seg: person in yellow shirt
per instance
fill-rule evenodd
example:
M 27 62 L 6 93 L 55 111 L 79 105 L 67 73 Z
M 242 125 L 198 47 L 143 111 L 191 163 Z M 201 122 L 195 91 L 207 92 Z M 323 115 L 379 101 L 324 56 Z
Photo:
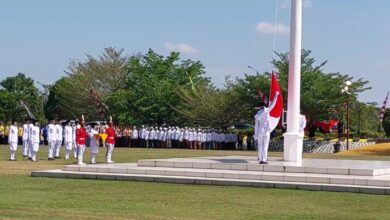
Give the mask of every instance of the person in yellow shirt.
M 23 129 L 22 127 L 18 127 L 18 144 L 21 145 L 22 143 Z
M 5 133 L 4 131 L 5 136 L 8 136 L 9 134 L 9 129 L 10 129 L 8 125 L 5 127 Z
M 4 144 L 4 134 L 5 128 L 2 121 L 1 123 L 0 121 L 0 144 Z
M 248 146 L 248 136 L 246 135 L 244 135 L 242 142 L 242 149 L 246 151 Z
M 7 142 L 8 142 L 9 132 L 10 129 L 8 125 L 5 126 L 4 135 L 4 141 Z M 8 143 L 4 143 L 2 144 L 6 144 Z
M 5 134 L 5 125 L 4 127 L 3 122 L 0 122 L 0 144 L 7 144 L 5 143 L 6 141 L 5 136 L 4 132 Z

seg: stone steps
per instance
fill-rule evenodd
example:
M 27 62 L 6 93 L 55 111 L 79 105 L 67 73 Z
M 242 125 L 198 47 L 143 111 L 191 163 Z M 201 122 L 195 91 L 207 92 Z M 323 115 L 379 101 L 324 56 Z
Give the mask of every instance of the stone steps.
M 114 173 L 85 172 L 75 171 L 51 170 L 42 170 L 40 171 L 33 171 L 31 175 L 35 177 L 70 178 L 77 179 L 115 180 L 126 181 L 154 182 L 184 184 L 206 185 L 225 186 L 235 186 L 254 187 L 267 188 L 292 189 L 318 191 L 345 192 L 365 193 L 369 194 L 390 195 L 390 187 L 370 186 L 365 186 L 357 185 L 355 186 L 339 184 L 312 183 L 294 182 L 273 181 L 257 180 L 251 180 L 220 178 L 192 177 L 177 176 L 155 175 L 130 174 Z
M 158 159 L 154 160 L 141 160 L 136 163 L 80 165 L 67 165 L 61 170 L 33 171 L 32 176 L 67 178 L 101 179 L 139 181 L 145 181 L 190 184 L 225 185 L 281 188 L 302 189 L 325 191 L 335 191 L 386 194 L 390 194 L 390 161 L 382 161 L 344 160 L 314 159 L 306 158 L 300 163 L 285 162 L 278 158 L 270 158 L 268 165 L 258 164 L 256 157 L 232 156 L 224 157 L 184 158 Z
M 290 182 L 313 183 L 336 184 L 367 186 L 373 186 L 390 187 L 390 175 L 374 176 L 341 175 L 313 173 L 278 172 L 262 171 L 227 170 L 217 169 L 204 169 L 186 168 L 164 167 L 140 167 L 135 164 L 130 164 L 126 166 L 104 166 L 99 165 L 77 166 L 71 165 L 67 166 L 62 170 L 67 171 L 83 172 L 106 173 L 127 174 L 146 175 L 172 176 L 193 177 L 214 178 L 227 179 L 254 180 Z
M 148 160 L 139 160 L 137 165 L 140 167 L 160 167 L 185 168 L 225 170 L 255 171 L 274 172 L 299 173 L 333 174 L 331 175 L 346 175 L 375 176 L 390 174 L 390 162 L 386 161 L 366 161 L 356 160 L 354 166 L 351 166 L 351 160 L 310 159 L 306 159 L 302 164 L 291 162 L 284 162 L 277 158 L 271 158 L 268 165 L 258 164 L 257 160 L 252 157 L 241 157 L 241 159 L 234 159 L 230 157 L 224 157 L 224 159 L 214 160 L 210 158 L 195 158 L 191 159 L 183 158 L 168 159 Z

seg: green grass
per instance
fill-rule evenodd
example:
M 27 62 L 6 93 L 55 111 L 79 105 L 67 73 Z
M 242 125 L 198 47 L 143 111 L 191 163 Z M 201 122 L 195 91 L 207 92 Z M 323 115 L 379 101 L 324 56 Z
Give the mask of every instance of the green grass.
M 0 219 L 385 219 L 389 219 L 388 208 L 390 204 L 390 200 L 387 196 L 345 193 L 317 192 L 293 190 L 271 189 L 236 187 L 184 185 L 172 184 L 111 181 L 42 178 L 30 177 L 30 171 L 36 169 L 61 168 L 65 164 L 75 163 L 72 161 L 67 162 L 63 160 L 46 161 L 46 148 L 42 148 L 39 155 L 41 159 L 38 163 L 33 163 L 21 158 L 19 153 L 19 161 L 15 162 L 7 161 L 8 155 L 8 148 L 0 145 Z M 115 162 L 129 162 L 147 158 L 185 157 L 219 155 L 256 155 L 252 152 L 206 151 L 143 149 L 116 149 L 114 153 Z M 356 159 L 375 159 L 375 156 L 363 156 Z M 103 149 L 98 157 L 98 161 L 103 162 Z M 318 155 L 316 157 L 337 157 L 339 156 Z M 276 157 L 281 154 L 271 154 Z M 304 155 L 310 158 L 314 155 Z

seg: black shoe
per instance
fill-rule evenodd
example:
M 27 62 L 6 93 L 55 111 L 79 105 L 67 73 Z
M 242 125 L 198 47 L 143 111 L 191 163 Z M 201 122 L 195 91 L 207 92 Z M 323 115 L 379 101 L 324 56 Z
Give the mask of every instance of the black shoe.
M 32 160 L 32 158 L 30 157 L 28 157 L 28 160 Z
M 27 155 L 23 155 L 23 157 L 27 157 Z
M 51 161 L 56 159 L 52 158 L 48 158 L 48 160 L 49 160 Z
M 56 159 L 61 159 L 61 157 L 53 157 Z
M 268 164 L 268 162 L 264 161 L 260 161 L 259 165 L 260 164 Z

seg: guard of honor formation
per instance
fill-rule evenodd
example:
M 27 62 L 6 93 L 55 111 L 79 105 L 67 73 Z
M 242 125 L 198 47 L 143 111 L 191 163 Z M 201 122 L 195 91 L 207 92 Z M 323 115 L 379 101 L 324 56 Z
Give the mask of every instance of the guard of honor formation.
M 191 128 L 185 127 L 186 128 L 174 127 L 147 127 L 143 126 L 139 129 L 135 126 L 131 129 L 125 129 L 123 136 L 128 137 L 124 144 L 127 147 L 131 147 L 162 148 L 176 148 L 199 149 L 209 150 L 216 149 L 214 150 L 227 149 L 234 149 L 237 141 L 237 135 L 233 133 L 222 132 L 222 130 L 212 129 Z
M 59 159 L 62 146 L 65 146 L 65 160 L 69 160 L 72 152 L 79 165 L 83 164 L 84 153 L 87 143 L 89 143 L 90 149 L 90 163 L 96 164 L 96 155 L 99 151 L 99 146 L 105 145 L 106 149 L 106 163 L 113 163 L 112 159 L 112 155 L 116 140 L 121 132 L 113 127 L 113 122 L 111 116 L 107 126 L 102 126 L 98 123 L 94 123 L 87 126 L 86 125 L 83 115 L 79 121 L 67 121 L 63 123 L 59 120 L 50 120 L 46 127 L 48 150 L 48 160 L 52 160 Z M 135 125 L 132 129 L 127 130 L 125 145 L 135 147 L 158 148 L 177 148 L 217 150 L 222 149 L 236 149 L 237 135 L 233 133 L 228 133 L 215 129 L 203 129 L 171 127 L 148 127 L 142 126 L 139 130 Z M 10 161 L 17 161 L 15 156 L 18 146 L 18 136 L 22 136 L 23 153 L 23 157 L 27 157 L 33 162 L 37 161 L 37 154 L 41 141 L 41 137 L 44 132 L 41 132 L 39 124 L 34 120 L 27 120 L 20 129 L 17 126 L 17 122 L 13 120 L 8 133 L 8 141 L 10 148 Z M 103 139 L 101 134 L 105 134 Z
M 90 160 L 92 164 L 96 164 L 96 155 L 99 149 L 99 141 L 101 137 L 99 133 L 99 124 L 94 124 L 90 129 L 86 129 L 84 117 L 82 115 L 80 122 L 76 121 L 67 121 L 65 127 L 63 127 L 59 120 L 51 120 L 47 126 L 48 156 L 48 160 L 59 159 L 61 147 L 65 145 L 65 159 L 69 161 L 71 152 L 73 151 L 73 157 L 77 160 L 80 165 L 85 164 L 83 160 L 87 139 L 90 140 Z M 31 161 L 36 162 L 37 160 L 37 154 L 41 140 L 40 127 L 38 123 L 34 120 L 26 120 L 21 132 L 18 129 L 17 122 L 13 119 L 12 124 L 9 128 L 8 141 L 10 148 L 10 161 L 17 161 L 15 156 L 18 146 L 18 134 L 22 133 L 23 153 L 23 157 L 28 157 Z M 113 122 L 111 116 L 108 125 L 104 130 L 106 136 L 105 140 L 106 152 L 106 159 L 107 163 L 113 163 L 112 159 L 112 155 L 115 144 L 115 139 L 116 133 L 113 127 Z

